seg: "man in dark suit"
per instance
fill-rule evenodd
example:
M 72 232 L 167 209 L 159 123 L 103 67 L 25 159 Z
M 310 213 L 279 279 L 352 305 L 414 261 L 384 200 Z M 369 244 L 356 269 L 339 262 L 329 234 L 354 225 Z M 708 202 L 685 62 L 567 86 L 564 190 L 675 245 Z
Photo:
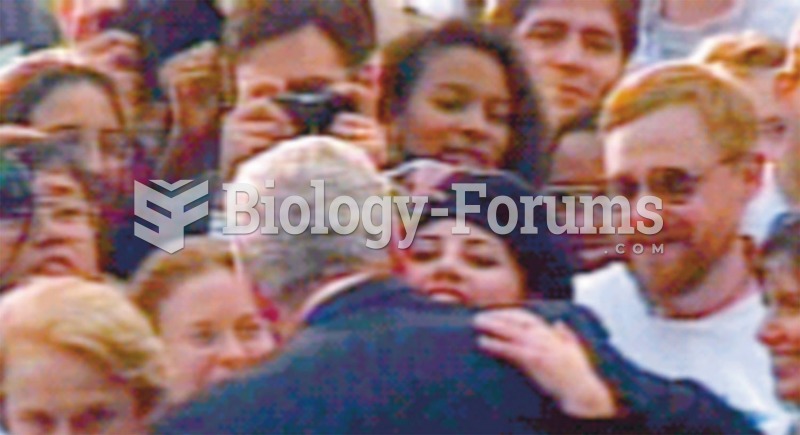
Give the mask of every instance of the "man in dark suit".
M 626 363 L 609 345 L 602 329 L 590 314 L 566 302 L 536 302 L 529 308 L 547 322 L 564 322 L 582 338 L 598 372 L 614 396 L 614 413 L 597 415 L 591 407 L 563 412 L 561 398 L 551 396 L 515 368 L 480 351 L 475 343 L 478 333 L 473 325 L 474 310 L 432 302 L 417 295 L 403 283 L 387 277 L 385 250 L 361 249 L 369 235 L 360 227 L 349 235 L 300 234 L 290 238 L 286 234 L 243 236 L 237 240 L 243 262 L 255 274 L 261 290 L 276 303 L 283 317 L 290 320 L 292 338 L 279 356 L 258 371 L 222 387 L 169 414 L 155 427 L 157 433 L 450 433 L 657 432 L 754 433 L 746 420 L 696 384 L 669 382 L 647 374 Z M 363 153 L 345 143 L 313 137 L 284 143 L 242 165 L 237 181 L 263 186 L 266 173 L 275 181 L 275 188 L 268 191 L 275 199 L 274 214 L 287 195 L 299 195 L 314 204 L 315 192 L 302 186 L 310 180 L 324 180 L 333 191 L 325 191 L 326 205 L 337 196 L 347 195 L 362 205 L 368 196 L 383 194 L 384 184 Z

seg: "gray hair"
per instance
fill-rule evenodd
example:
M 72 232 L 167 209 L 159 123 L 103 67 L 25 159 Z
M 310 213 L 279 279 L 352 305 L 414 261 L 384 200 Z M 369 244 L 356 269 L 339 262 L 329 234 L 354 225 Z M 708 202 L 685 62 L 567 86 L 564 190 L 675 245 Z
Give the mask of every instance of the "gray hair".
M 306 299 L 322 280 L 335 276 L 384 268 L 388 261 L 388 253 L 384 250 L 370 249 L 366 243 L 376 238 L 364 228 L 362 215 L 356 230 L 349 234 L 338 234 L 331 229 L 326 234 L 314 233 L 311 229 L 318 225 L 330 228 L 328 216 L 333 200 L 339 197 L 348 197 L 353 199 L 360 213 L 369 197 L 388 195 L 388 183 L 365 152 L 353 145 L 330 137 L 308 136 L 284 142 L 246 161 L 239 168 L 234 181 L 254 185 L 262 197 L 274 198 L 274 205 L 268 203 L 261 212 L 273 215 L 279 234 L 254 234 L 237 238 L 235 246 L 244 266 L 257 282 L 262 292 L 276 302 L 296 306 Z M 285 231 L 286 223 L 279 220 L 279 212 L 284 201 L 298 197 L 305 201 L 311 210 L 309 227 L 299 234 L 290 234 Z M 319 223 L 314 212 L 319 206 L 311 181 L 324 181 L 324 216 Z M 339 221 L 346 224 L 351 218 L 348 207 L 339 207 Z M 295 226 L 300 216 L 289 212 L 289 221 Z M 265 188 L 265 180 L 274 180 L 274 188 Z M 289 211 L 297 211 L 299 207 L 293 206 Z M 374 222 L 379 216 L 372 216 Z

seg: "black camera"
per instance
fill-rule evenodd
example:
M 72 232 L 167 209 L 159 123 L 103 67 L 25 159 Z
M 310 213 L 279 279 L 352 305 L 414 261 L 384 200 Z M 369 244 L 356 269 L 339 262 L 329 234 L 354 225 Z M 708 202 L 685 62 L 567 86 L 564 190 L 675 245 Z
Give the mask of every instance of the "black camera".
M 329 129 L 337 114 L 345 112 L 357 112 L 357 106 L 351 98 L 325 90 L 320 91 L 301 91 L 289 92 L 278 95 L 273 99 L 290 115 L 298 130 L 298 135 L 324 134 Z

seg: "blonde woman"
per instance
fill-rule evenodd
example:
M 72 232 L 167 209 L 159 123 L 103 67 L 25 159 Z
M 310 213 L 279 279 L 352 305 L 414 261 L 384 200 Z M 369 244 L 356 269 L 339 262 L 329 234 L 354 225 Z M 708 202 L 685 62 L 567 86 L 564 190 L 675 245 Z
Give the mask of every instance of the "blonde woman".
M 244 370 L 260 363 L 276 349 L 276 341 L 252 283 L 234 268 L 234 256 L 226 242 L 205 237 L 187 238 L 184 249 L 173 254 L 159 251 L 148 258 L 133 278 L 131 285 L 131 299 L 148 317 L 154 328 L 164 341 L 168 362 L 175 374 L 169 378 L 169 401 L 180 402 L 213 385 L 227 380 Z
M 164 378 L 163 347 L 144 316 L 128 301 L 120 290 L 114 287 L 73 278 L 38 279 L 8 295 L 0 304 L 0 373 L 2 377 L 3 413 L 8 430 L 15 434 L 64 433 L 139 434 L 146 432 L 147 418 L 158 404 Z

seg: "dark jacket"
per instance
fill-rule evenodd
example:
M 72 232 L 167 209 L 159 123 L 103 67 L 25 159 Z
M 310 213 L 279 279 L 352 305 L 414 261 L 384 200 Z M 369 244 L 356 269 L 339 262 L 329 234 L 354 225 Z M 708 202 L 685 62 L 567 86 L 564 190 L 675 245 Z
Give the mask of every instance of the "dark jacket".
M 573 420 L 560 413 L 555 402 L 514 368 L 477 350 L 476 335 L 470 324 L 474 311 L 432 302 L 414 295 L 408 287 L 396 280 L 370 282 L 339 296 L 317 309 L 308 319 L 308 327 L 290 342 L 279 357 L 246 377 L 226 385 L 169 414 L 154 428 L 157 433 L 508 433 L 688 432 L 699 433 L 756 433 L 743 418 L 694 382 L 670 382 L 637 370 L 607 344 L 606 335 L 592 314 L 567 302 L 542 302 L 531 305 L 532 310 L 549 321 L 562 320 L 578 332 L 596 357 L 597 368 L 618 393 L 626 417 L 610 421 Z

